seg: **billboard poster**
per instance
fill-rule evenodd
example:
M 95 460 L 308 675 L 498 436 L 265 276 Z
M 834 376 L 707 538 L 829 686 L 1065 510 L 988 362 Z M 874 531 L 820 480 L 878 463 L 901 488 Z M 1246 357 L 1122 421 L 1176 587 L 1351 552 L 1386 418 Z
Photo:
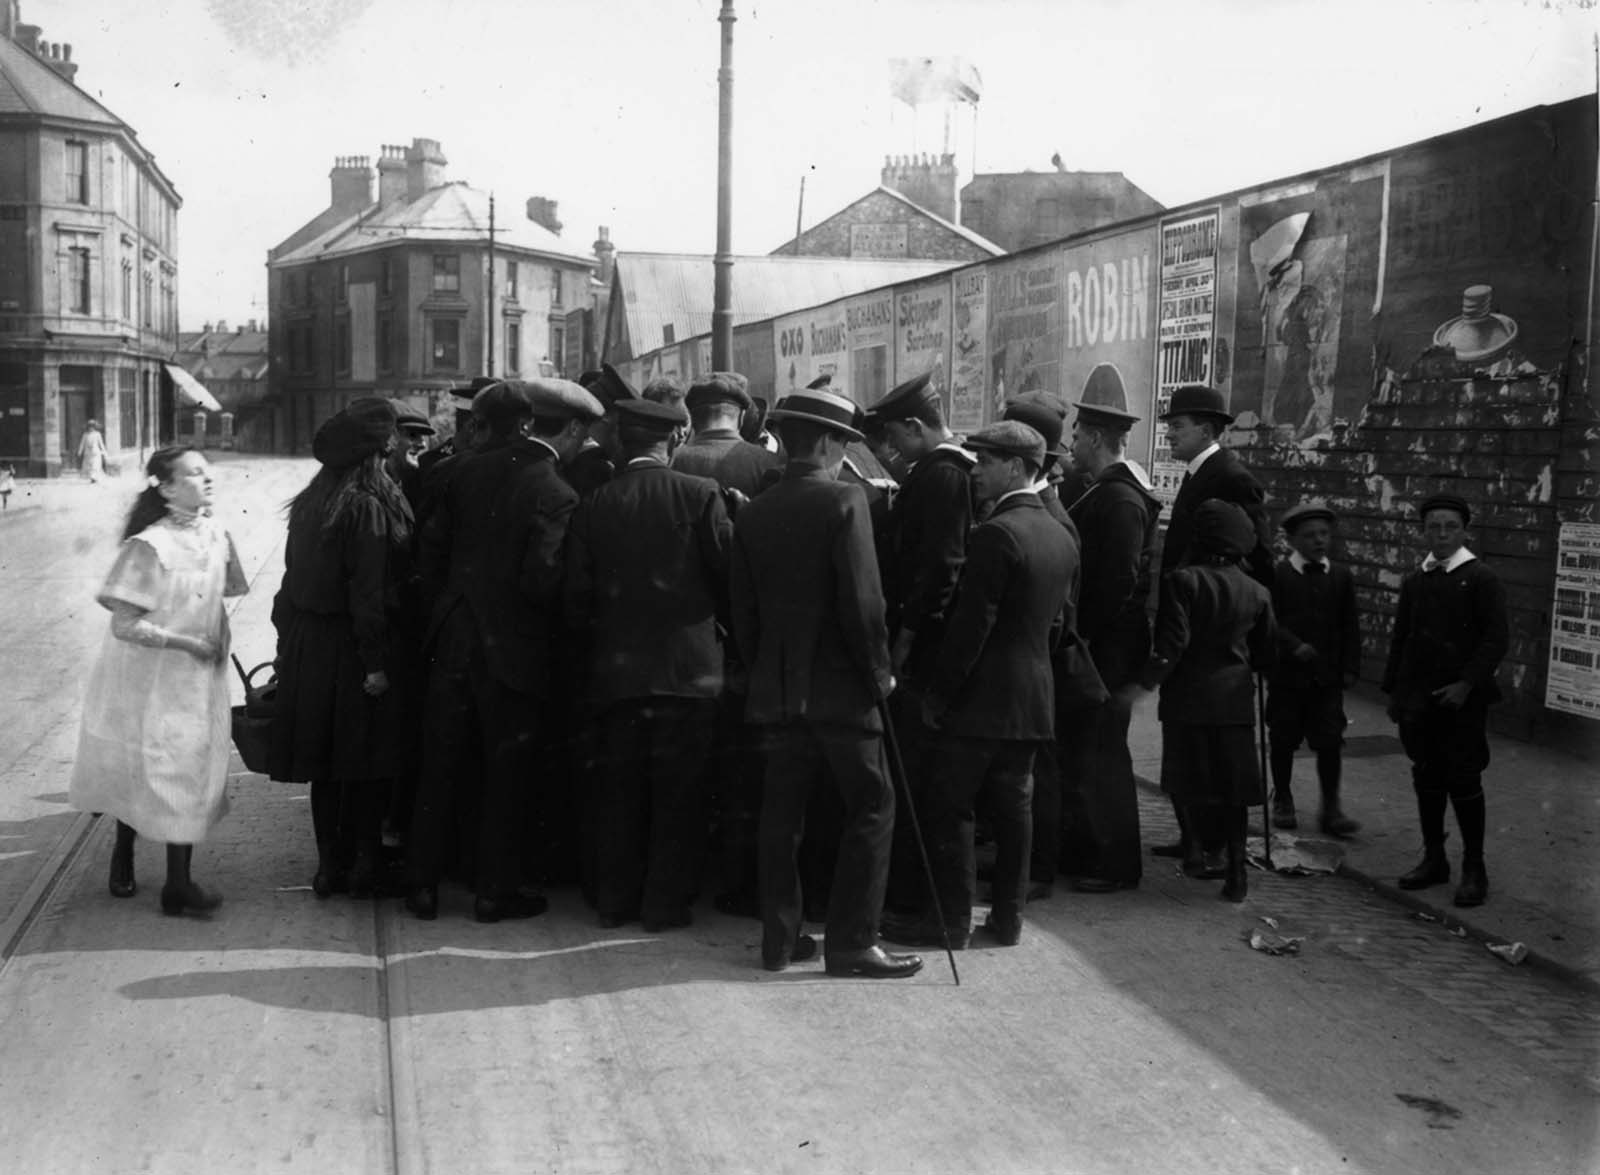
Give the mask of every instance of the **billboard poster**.
M 834 389 L 848 395 L 850 390 L 844 386 L 848 379 L 848 338 L 844 302 L 834 303 L 779 317 L 774 323 L 775 392 L 779 398 L 808 385 L 811 381 L 823 375 L 832 375 Z
M 849 371 L 842 389 L 838 388 L 839 380 L 835 378 L 835 389 L 844 391 L 864 407 L 874 404 L 888 392 L 893 369 L 894 319 L 894 297 L 892 289 L 850 299 L 844 303 L 849 354 Z
M 938 394 L 948 422 L 951 415 L 950 382 L 948 377 L 951 316 L 951 281 L 946 275 L 929 282 L 900 288 L 895 294 L 894 365 L 891 382 L 899 383 L 931 371 L 930 385 Z
M 732 361 L 734 370 L 744 375 L 749 382 L 749 391 L 752 396 L 765 400 L 771 406 L 774 400 L 774 365 L 773 324 L 768 321 L 734 327 L 732 343 Z
M 952 323 L 949 410 L 948 427 L 957 434 L 972 433 L 983 427 L 986 419 L 988 360 L 987 340 L 988 336 L 987 271 L 985 267 L 976 266 L 954 273 L 951 278 Z
M 1219 209 L 1211 209 L 1201 213 L 1161 222 L 1158 339 L 1154 369 L 1155 417 L 1165 411 L 1173 390 L 1187 384 L 1211 383 L 1217 273 Z M 1155 494 L 1170 507 L 1186 468 L 1182 462 L 1173 462 L 1162 431 L 1153 428 L 1149 471 Z
M 1600 719 L 1600 626 L 1600 524 L 1564 523 L 1560 525 L 1545 704 L 1550 709 Z
M 989 311 L 990 419 L 998 418 L 1005 399 L 1034 390 L 1061 396 L 1060 359 L 1062 347 L 1062 309 L 1061 254 L 1051 249 L 989 266 L 988 307 Z
M 1155 414 L 1152 359 L 1157 295 L 1155 260 L 1159 235 L 1153 223 L 1131 232 L 1061 249 L 1064 290 L 1060 397 L 1070 406 L 1081 398 L 1090 374 L 1098 368 L 1108 369 L 1125 394 L 1127 410 L 1141 417 L 1129 430 L 1128 456 L 1142 463 L 1149 453 Z

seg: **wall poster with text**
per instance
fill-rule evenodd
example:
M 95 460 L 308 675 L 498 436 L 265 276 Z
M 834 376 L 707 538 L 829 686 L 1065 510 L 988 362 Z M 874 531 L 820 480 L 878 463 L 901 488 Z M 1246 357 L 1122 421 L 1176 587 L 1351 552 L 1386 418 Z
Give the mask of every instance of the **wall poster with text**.
M 1545 703 L 1551 709 L 1600 719 L 1600 524 L 1564 523 L 1560 526 Z
M 844 385 L 848 377 L 848 340 L 845 310 L 845 303 L 841 301 L 779 317 L 774 321 L 773 340 L 776 394 L 780 398 L 807 385 L 822 375 L 832 376 L 834 389 L 848 395 L 850 391 Z
M 1005 400 L 1026 392 L 1042 392 L 1061 396 L 1060 359 L 1062 348 L 1062 307 L 1061 254 L 1052 249 L 989 265 L 988 272 L 990 396 L 989 419 L 998 419 Z
M 895 292 L 894 366 L 891 383 L 902 383 L 925 373 L 930 373 L 930 386 L 938 393 L 948 421 L 951 415 L 950 381 L 949 377 L 951 324 L 951 280 L 947 275 L 929 281 L 900 287 Z
M 980 265 L 953 273 L 951 280 L 952 323 L 950 381 L 950 411 L 947 423 L 952 431 L 961 434 L 974 432 L 983 427 L 987 419 L 988 357 L 987 341 L 988 333 L 987 270 Z
M 1154 368 L 1155 416 L 1165 412 L 1173 390 L 1186 384 L 1211 384 L 1216 311 L 1219 209 L 1211 209 L 1200 213 L 1160 222 L 1160 266 L 1158 336 Z M 1173 461 L 1160 425 L 1152 429 L 1150 474 L 1156 496 L 1170 507 L 1185 471 L 1184 463 Z
M 846 330 L 849 353 L 849 368 L 842 388 L 836 375 L 834 389 L 847 394 L 863 407 L 873 405 L 889 390 L 893 367 L 894 319 L 894 297 L 892 289 L 886 289 L 845 301 Z

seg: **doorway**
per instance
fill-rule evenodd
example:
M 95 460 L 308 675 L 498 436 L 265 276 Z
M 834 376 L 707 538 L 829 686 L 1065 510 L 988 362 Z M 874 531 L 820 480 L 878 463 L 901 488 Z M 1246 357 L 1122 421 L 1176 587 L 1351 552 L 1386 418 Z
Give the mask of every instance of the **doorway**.
M 60 437 L 60 453 L 63 465 L 77 465 L 77 449 L 88 420 L 101 420 L 101 400 L 98 384 L 99 368 L 63 364 L 59 369 Z

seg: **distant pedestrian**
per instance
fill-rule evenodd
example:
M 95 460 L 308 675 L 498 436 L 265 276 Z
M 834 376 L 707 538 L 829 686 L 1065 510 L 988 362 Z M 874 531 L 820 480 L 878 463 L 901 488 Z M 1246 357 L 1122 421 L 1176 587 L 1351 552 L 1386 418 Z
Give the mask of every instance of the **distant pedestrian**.
M 97 483 L 106 470 L 107 450 L 99 422 L 91 419 L 86 424 L 77 447 L 76 454 L 80 472 L 84 476 L 92 483 Z
M 1496 575 L 1465 546 L 1472 514 L 1464 499 L 1441 493 L 1423 501 L 1420 514 L 1429 555 L 1402 583 L 1382 689 L 1391 696 L 1388 713 L 1397 723 L 1402 744 L 1410 760 L 1424 844 L 1423 860 L 1397 882 L 1402 889 L 1416 890 L 1448 882 L 1451 870 L 1444 849 L 1446 807 L 1453 807 L 1463 842 L 1461 881 L 1452 900 L 1457 907 L 1475 907 L 1487 900 L 1488 881 L 1483 856 L 1486 816 L 1482 777 L 1491 757 L 1486 732 L 1487 706 L 1501 697 L 1495 674 L 1509 646 L 1506 590 Z
M 88 681 L 69 797 L 74 808 L 113 815 L 118 823 L 108 886 L 116 898 L 135 894 L 134 849 L 136 834 L 167 843 L 167 875 L 160 902 L 164 914 L 207 913 L 221 903 L 221 896 L 201 888 L 191 877 L 192 849 L 227 812 L 226 780 L 231 750 L 227 658 L 230 640 L 223 598 L 245 594 L 247 587 L 228 533 L 210 516 L 214 487 L 209 464 L 197 449 L 179 447 L 156 450 L 145 466 L 150 480 L 129 514 L 117 560 L 96 598 L 112 614 L 110 629 Z
M 10 462 L 0 463 L 0 512 L 8 509 L 10 496 L 13 491 L 15 482 L 15 472 L 14 467 Z
M 1343 814 L 1340 801 L 1343 732 L 1347 723 L 1342 694 L 1359 678 L 1360 640 L 1354 579 L 1349 567 L 1333 564 L 1328 556 L 1337 516 L 1323 503 L 1308 502 L 1288 510 L 1280 521 L 1294 552 L 1276 564 L 1272 593 L 1278 628 L 1279 657 L 1271 676 L 1266 715 L 1271 747 L 1272 821 L 1275 828 L 1294 829 L 1298 822 L 1291 787 L 1294 754 L 1303 740 L 1314 750 L 1321 797 L 1320 831 L 1340 838 L 1359 832 L 1359 824 Z

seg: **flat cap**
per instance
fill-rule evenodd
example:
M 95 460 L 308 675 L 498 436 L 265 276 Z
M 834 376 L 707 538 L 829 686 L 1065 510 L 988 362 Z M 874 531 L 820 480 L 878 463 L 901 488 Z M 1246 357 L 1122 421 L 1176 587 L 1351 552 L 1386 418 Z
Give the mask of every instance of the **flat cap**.
M 1212 498 L 1200 503 L 1195 516 L 1195 543 L 1203 552 L 1233 558 L 1243 557 L 1254 548 L 1257 538 L 1251 519 L 1240 506 L 1220 499 Z
M 586 372 L 580 384 L 602 403 L 606 410 L 610 410 L 620 401 L 640 398 L 638 393 L 611 364 L 605 362 L 598 371 Z
M 420 435 L 434 435 L 436 430 L 427 416 L 414 410 L 406 409 L 398 412 L 396 422 L 397 430 Z
M 1180 415 L 1186 415 L 1218 418 L 1224 422 L 1231 422 L 1234 418 L 1228 410 L 1227 402 L 1220 391 L 1205 385 L 1185 385 L 1173 390 L 1167 410 L 1158 417 L 1164 421 Z
M 868 410 L 870 415 L 884 421 L 896 421 L 909 419 L 919 414 L 926 406 L 939 404 L 939 397 L 932 385 L 931 369 L 896 386 Z
M 1002 412 L 1002 420 L 1020 422 L 1034 429 L 1044 440 L 1047 454 L 1064 457 L 1061 447 L 1067 406 L 1056 397 L 1044 392 L 1027 392 L 1007 401 Z
M 1119 370 L 1112 362 L 1101 362 L 1090 371 L 1079 399 L 1075 405 L 1078 413 L 1090 422 L 1113 422 L 1130 425 L 1141 418 L 1129 411 L 1125 385 Z
M 324 422 L 315 433 L 312 446 L 313 456 L 322 464 L 334 469 L 348 468 L 383 450 L 395 431 L 397 410 L 389 400 L 375 397 L 362 397 L 352 401 L 343 409 Z
M 592 421 L 602 419 L 606 410 L 600 400 L 573 381 L 557 378 L 541 378 L 524 381 L 508 381 L 508 385 L 520 388 L 529 399 L 534 417 Z
M 615 407 L 619 423 L 639 425 L 666 434 L 677 428 L 690 424 L 688 414 L 682 406 L 639 399 L 620 400 Z
M 1043 467 L 1046 451 L 1045 438 L 1033 427 L 1016 418 L 998 422 L 983 429 L 969 437 L 963 442 L 964 447 L 976 451 L 991 451 L 1006 457 L 1017 457 L 1029 462 L 1037 469 Z
M 821 425 L 842 434 L 849 440 L 861 441 L 865 438 L 856 426 L 859 409 L 853 401 L 827 390 L 810 388 L 793 392 L 783 398 L 769 414 L 768 419 L 779 424 L 787 420 L 801 421 Z
M 753 407 L 753 402 L 748 392 L 748 380 L 741 374 L 730 372 L 713 372 L 697 381 L 689 388 L 686 398 L 687 407 L 691 409 L 714 403 L 732 403 L 746 411 Z
M 1282 515 L 1280 525 L 1285 532 L 1293 533 L 1302 523 L 1316 519 L 1320 519 L 1332 524 L 1337 521 L 1336 513 L 1321 500 L 1311 500 L 1293 506 Z
M 1423 501 L 1419 509 L 1419 520 L 1425 519 L 1429 512 L 1438 509 L 1449 509 L 1459 513 L 1463 526 L 1470 525 L 1471 511 L 1466 501 L 1459 496 L 1446 493 L 1431 495 Z

